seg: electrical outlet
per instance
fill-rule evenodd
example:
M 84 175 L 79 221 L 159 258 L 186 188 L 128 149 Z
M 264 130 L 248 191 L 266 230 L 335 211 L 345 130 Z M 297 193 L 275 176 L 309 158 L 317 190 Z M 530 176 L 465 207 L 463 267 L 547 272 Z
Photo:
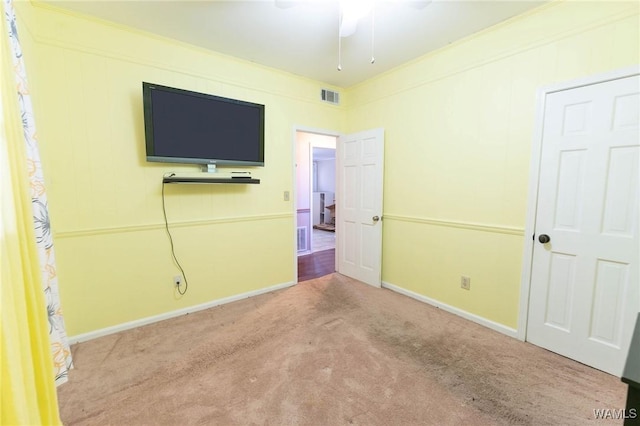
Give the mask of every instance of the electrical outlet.
M 183 277 L 180 275 L 176 275 L 175 277 L 174 275 L 173 281 L 175 286 L 178 287 L 182 284 Z
M 470 277 L 466 276 L 461 276 L 460 286 L 461 288 L 466 290 L 470 290 Z
M 289 201 L 290 199 L 290 192 L 288 191 L 284 191 L 284 197 L 283 195 L 284 201 Z

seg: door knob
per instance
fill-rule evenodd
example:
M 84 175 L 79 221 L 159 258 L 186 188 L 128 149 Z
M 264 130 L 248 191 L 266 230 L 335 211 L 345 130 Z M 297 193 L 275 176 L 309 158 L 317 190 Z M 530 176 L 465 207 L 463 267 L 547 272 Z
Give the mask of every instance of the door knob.
M 373 216 L 372 219 L 374 223 L 379 221 L 380 220 L 379 216 Z
M 549 242 L 550 242 L 550 237 L 546 234 L 541 234 L 538 239 L 540 243 L 545 244 Z

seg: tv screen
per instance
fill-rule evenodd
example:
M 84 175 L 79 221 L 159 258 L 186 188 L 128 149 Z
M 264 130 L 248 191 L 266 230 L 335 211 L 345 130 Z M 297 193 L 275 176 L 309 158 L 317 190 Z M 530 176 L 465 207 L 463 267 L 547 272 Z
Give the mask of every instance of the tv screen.
M 146 149 L 147 161 L 157 162 L 190 163 L 212 166 L 220 165 L 237 166 L 264 166 L 264 105 L 237 100 L 144 82 L 143 83 L 143 97 Z

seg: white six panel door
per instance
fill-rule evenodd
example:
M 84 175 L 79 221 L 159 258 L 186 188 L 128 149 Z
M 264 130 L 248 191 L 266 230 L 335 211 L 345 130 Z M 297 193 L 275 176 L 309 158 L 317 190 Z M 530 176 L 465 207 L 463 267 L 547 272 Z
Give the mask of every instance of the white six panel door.
M 640 246 L 638 225 L 640 180 L 640 136 L 638 131 L 640 119 L 640 77 L 634 76 L 553 93 L 546 98 L 533 258 L 527 338 L 530 342 L 607 372 L 620 376 L 624 365 L 637 313 L 640 309 L 639 270 Z M 543 244 L 538 240 L 541 234 L 549 235 L 550 242 Z
M 337 146 L 337 156 L 336 231 L 336 252 L 338 272 L 342 274 L 377 287 L 381 286 L 382 215 L 384 133 L 382 129 L 375 129 L 340 137 Z

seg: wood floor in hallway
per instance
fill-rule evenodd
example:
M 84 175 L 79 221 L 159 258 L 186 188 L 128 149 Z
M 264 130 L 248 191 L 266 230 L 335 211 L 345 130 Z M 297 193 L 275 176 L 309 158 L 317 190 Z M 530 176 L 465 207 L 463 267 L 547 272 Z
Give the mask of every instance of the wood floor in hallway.
M 335 249 L 330 249 L 326 250 L 320 251 L 308 255 L 298 256 L 298 281 L 300 282 L 324 276 L 335 272 Z

